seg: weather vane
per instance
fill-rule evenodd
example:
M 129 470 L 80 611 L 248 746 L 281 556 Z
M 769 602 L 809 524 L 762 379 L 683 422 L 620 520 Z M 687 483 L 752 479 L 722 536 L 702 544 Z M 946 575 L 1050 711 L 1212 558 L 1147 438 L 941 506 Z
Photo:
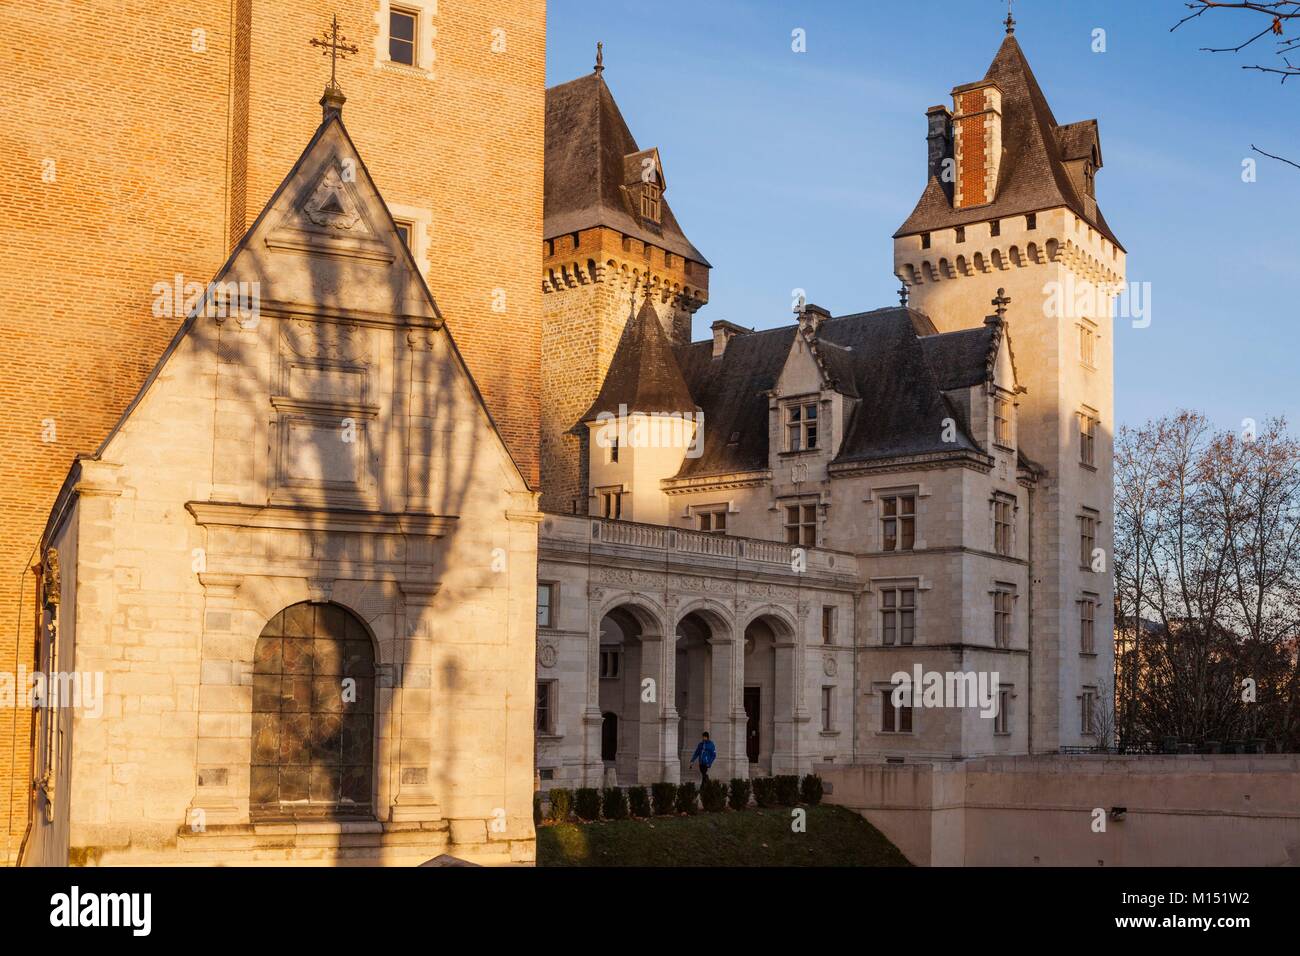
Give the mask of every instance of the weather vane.
M 598 41 L 597 44 L 596 62 L 594 68 L 594 72 L 598 75 L 602 74 L 604 69 L 603 62 L 603 42 Z
M 332 18 L 331 26 L 323 32 L 323 38 L 311 38 L 310 45 L 322 47 L 322 55 L 329 55 L 331 59 L 331 75 L 327 91 L 337 91 L 336 68 L 338 58 L 341 53 L 345 56 L 358 54 L 359 48 L 354 44 L 349 44 L 346 37 L 340 34 L 336 13 Z
M 1006 27 L 1006 31 L 1008 35 L 1014 34 L 1016 21 L 1014 20 L 1012 10 L 1013 0 L 1008 0 L 1008 11 L 1007 18 L 1005 22 Z

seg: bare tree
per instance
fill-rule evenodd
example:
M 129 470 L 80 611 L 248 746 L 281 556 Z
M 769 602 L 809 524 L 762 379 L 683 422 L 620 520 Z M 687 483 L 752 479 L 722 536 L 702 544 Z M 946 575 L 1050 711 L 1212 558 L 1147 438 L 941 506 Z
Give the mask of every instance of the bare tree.
M 1243 69 L 1279 76 L 1282 84 L 1295 77 L 1300 77 L 1300 35 L 1287 36 L 1287 27 L 1300 28 L 1300 0 L 1243 0 L 1239 2 L 1225 2 L 1221 0 L 1186 0 L 1185 5 L 1191 12 L 1172 27 L 1172 31 L 1209 13 L 1222 13 L 1235 12 L 1250 15 L 1257 23 L 1266 22 L 1265 27 L 1233 46 L 1200 48 L 1205 52 L 1237 54 L 1266 38 L 1280 38 L 1273 41 L 1278 62 L 1269 65 L 1258 63 L 1243 66 Z M 1264 156 L 1300 168 L 1300 163 L 1267 152 L 1252 144 L 1250 149 Z

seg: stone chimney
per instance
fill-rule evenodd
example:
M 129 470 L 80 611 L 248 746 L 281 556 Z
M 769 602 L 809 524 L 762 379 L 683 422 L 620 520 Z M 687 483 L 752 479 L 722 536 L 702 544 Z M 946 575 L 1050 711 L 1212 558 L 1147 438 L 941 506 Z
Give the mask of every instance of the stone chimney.
M 722 357 L 731 339 L 736 336 L 752 331 L 726 320 L 719 320 L 712 323 L 711 328 L 713 335 L 713 344 L 712 357 L 716 359 Z
M 947 161 L 952 158 L 952 136 L 951 113 L 946 107 L 939 105 L 927 109 L 928 132 L 927 136 L 928 148 L 928 176 L 940 182 L 951 201 L 954 181 L 953 164 Z
M 987 205 L 995 200 L 1002 155 L 1002 92 L 996 83 L 990 80 L 982 80 L 953 89 L 954 111 L 952 120 L 954 155 L 956 162 L 956 180 L 953 193 L 953 206 L 958 209 Z
M 807 302 L 799 314 L 799 326 L 812 336 L 816 336 L 823 321 L 831 318 L 830 312 L 823 307 Z

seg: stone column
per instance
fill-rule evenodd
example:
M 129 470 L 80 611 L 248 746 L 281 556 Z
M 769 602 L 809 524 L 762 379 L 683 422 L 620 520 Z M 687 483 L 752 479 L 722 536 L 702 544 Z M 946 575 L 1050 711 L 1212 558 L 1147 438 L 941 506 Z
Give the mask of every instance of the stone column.
M 429 608 L 440 588 L 440 582 L 399 582 L 401 596 L 395 625 L 401 640 L 397 642 L 400 659 L 393 661 L 377 661 L 375 694 L 377 703 L 387 700 L 389 709 L 375 708 L 378 728 L 375 762 L 382 780 L 387 781 L 387 786 L 381 786 L 377 799 L 393 794 L 387 818 L 393 822 L 433 822 L 443 819 L 435 787 L 432 764 L 434 759 L 431 647 L 432 640 L 426 620 Z
M 600 606 L 605 592 L 601 589 L 591 589 L 589 593 L 590 615 L 586 670 L 586 702 L 581 716 L 582 730 L 582 785 L 589 787 L 598 787 L 602 785 L 604 766 L 602 758 L 602 716 L 599 697 L 599 666 L 601 615 Z
M 675 682 L 675 644 L 661 634 L 646 634 L 641 635 L 641 674 L 637 676 L 639 713 L 638 783 L 680 782 L 680 762 L 678 754 L 677 713 L 673 701 Z M 647 677 L 654 681 L 652 695 L 644 683 Z
M 724 632 L 717 630 L 709 640 L 711 655 L 710 669 L 711 695 L 709 720 L 711 735 L 717 749 L 717 758 L 711 776 L 724 781 L 735 777 L 748 778 L 748 768 L 745 741 L 746 721 L 742 698 L 743 676 L 743 641 L 738 641 L 734 632 Z
M 778 641 L 775 645 L 774 678 L 774 736 L 772 756 L 772 775 L 796 773 L 798 754 L 798 728 L 797 662 L 799 647 L 797 640 L 792 636 Z

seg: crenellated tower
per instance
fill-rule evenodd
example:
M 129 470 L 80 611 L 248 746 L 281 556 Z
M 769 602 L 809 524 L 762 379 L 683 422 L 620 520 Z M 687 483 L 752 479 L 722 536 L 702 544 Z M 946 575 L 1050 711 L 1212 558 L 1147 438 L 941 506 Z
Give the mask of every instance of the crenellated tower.
M 1085 726 L 1085 712 L 1113 689 L 1112 596 L 1113 300 L 1125 283 L 1125 251 L 1096 204 L 1095 177 L 1103 162 L 1096 120 L 1058 125 L 1015 36 L 1010 18 L 1005 39 L 984 78 L 952 89 L 952 105 L 927 110 L 929 168 L 926 186 L 916 208 L 894 237 L 895 272 L 910 288 L 912 306 L 928 315 L 941 332 L 978 326 L 1001 288 L 1011 300 L 1007 318 L 1023 387 L 1016 410 L 1023 454 L 1042 474 L 1031 502 L 1031 747 L 1036 753 L 1095 743 Z
M 603 77 L 600 52 L 593 73 L 547 90 L 541 389 L 541 480 L 543 509 L 568 513 L 587 513 L 586 430 L 579 421 L 598 395 L 614 354 L 649 287 L 649 301 L 673 347 L 690 343 L 692 315 L 707 302 L 710 264 L 685 236 L 665 198 L 667 183 L 658 149 L 638 147 Z

